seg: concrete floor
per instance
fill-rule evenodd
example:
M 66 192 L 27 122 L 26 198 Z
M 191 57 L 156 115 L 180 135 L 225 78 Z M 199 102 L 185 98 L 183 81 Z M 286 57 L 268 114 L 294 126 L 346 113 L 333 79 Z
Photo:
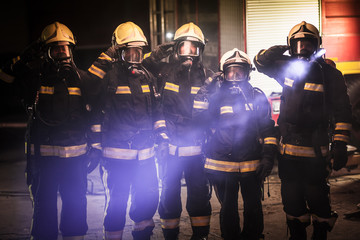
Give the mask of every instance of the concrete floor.
M 22 152 L 22 148 L 21 137 L 11 135 L 5 141 L 1 141 L 2 145 L 0 155 L 0 239 L 28 239 L 32 215 L 32 208 L 30 199 L 24 177 L 25 161 Z M 345 214 L 359 211 L 357 205 L 360 201 L 360 168 L 356 168 L 348 172 L 345 168 L 336 173 L 330 178 L 331 191 L 331 197 L 333 209 L 338 212 L 339 216 L 337 223 L 332 231 L 329 235 L 328 239 L 333 240 L 356 240 L 360 239 L 360 216 L 349 219 L 345 219 Z M 274 240 L 287 239 L 287 230 L 285 222 L 285 215 L 282 209 L 280 193 L 280 182 L 277 176 L 275 169 L 269 180 L 270 197 L 267 197 L 267 184 L 265 191 L 265 198 L 263 204 L 265 227 L 264 232 L 266 240 Z M 102 226 L 104 202 L 104 193 L 100 178 L 98 168 L 89 175 L 89 192 L 87 196 L 88 200 L 88 221 L 89 229 L 86 238 L 88 240 L 103 239 Z M 220 235 L 219 220 L 219 214 L 220 206 L 214 194 L 211 201 L 213 210 L 211 221 L 211 232 L 208 240 L 221 239 Z M 183 212 L 181 219 L 180 229 L 180 240 L 191 238 L 191 230 L 189 217 L 187 213 Z M 163 239 L 160 224 L 159 214 L 156 214 L 154 218 L 156 225 L 152 239 Z M 125 229 L 123 239 L 131 239 L 131 229 L 133 224 L 131 220 L 127 218 L 127 223 Z M 182 189 L 183 204 L 185 204 L 186 194 L 186 189 L 185 185 Z M 242 204 L 240 199 L 240 207 L 239 212 L 242 219 Z M 59 210 L 61 207 L 61 202 L 59 197 Z

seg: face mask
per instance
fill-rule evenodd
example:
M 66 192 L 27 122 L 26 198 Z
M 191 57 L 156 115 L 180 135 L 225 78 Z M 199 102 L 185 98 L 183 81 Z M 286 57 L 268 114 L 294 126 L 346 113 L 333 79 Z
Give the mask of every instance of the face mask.
M 304 39 L 292 40 L 295 41 L 291 45 L 292 50 L 292 54 L 298 56 L 308 58 L 316 51 L 316 42 L 315 44 L 316 39 L 308 39 L 302 38 Z
M 248 80 L 249 72 L 248 68 L 245 67 L 245 66 L 237 64 L 234 64 L 227 67 L 224 72 L 225 80 L 228 81 L 246 81 Z
M 200 55 L 200 50 L 199 46 L 195 42 L 189 41 L 183 41 L 179 44 L 178 49 L 178 55 L 181 57 L 196 57 Z
M 124 49 L 123 49 L 121 53 L 121 57 L 123 61 L 134 64 L 138 64 L 142 62 L 143 58 L 142 48 L 138 47 L 128 47 Z
M 55 62 L 59 62 L 66 61 L 70 59 L 71 59 L 71 51 L 69 47 L 68 43 L 60 43 L 53 45 L 48 48 L 48 55 L 50 59 L 51 59 Z

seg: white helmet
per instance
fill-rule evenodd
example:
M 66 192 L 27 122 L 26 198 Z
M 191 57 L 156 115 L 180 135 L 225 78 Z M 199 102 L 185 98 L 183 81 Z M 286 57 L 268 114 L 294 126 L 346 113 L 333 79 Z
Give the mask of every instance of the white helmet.
M 230 81 L 244 81 L 244 80 L 248 81 L 249 79 L 249 75 L 252 70 L 252 66 L 251 61 L 248 55 L 245 53 L 236 48 L 233 49 L 227 52 L 221 57 L 220 64 L 219 69 L 220 67 L 220 71 L 224 72 L 225 78 L 225 80 Z
M 250 69 L 252 69 L 252 66 L 251 61 L 248 55 L 242 51 L 236 48 L 233 49 L 223 54 L 220 61 L 220 71 L 223 71 L 226 66 L 227 65 L 233 63 L 244 64 L 248 64 Z

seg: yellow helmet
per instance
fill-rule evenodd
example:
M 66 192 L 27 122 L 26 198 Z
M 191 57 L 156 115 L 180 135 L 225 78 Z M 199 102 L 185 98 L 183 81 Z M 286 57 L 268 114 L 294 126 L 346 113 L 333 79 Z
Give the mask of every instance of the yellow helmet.
M 302 21 L 302 22 L 296 25 L 291 29 L 287 38 L 287 42 L 289 47 L 290 47 L 290 54 L 293 54 L 293 51 L 294 45 L 296 41 L 294 40 L 303 39 L 307 39 L 311 41 L 312 41 L 316 51 L 319 50 L 322 40 L 319 33 L 318 29 L 313 25 L 304 21 Z
M 181 27 L 177 29 L 174 36 L 174 40 L 185 40 L 196 41 L 202 43 L 204 46 L 205 44 L 205 39 L 203 34 L 201 30 L 198 26 L 191 22 L 181 26 Z
M 128 21 L 130 22 L 123 23 L 118 26 L 115 30 L 113 34 L 112 40 L 113 46 L 118 45 L 121 47 L 130 44 L 136 46 L 144 46 L 148 45 L 147 39 L 146 38 L 141 28 L 137 25 L 132 22 Z
M 67 26 L 58 22 L 55 22 L 45 27 L 41 34 L 41 41 L 47 44 L 55 42 L 68 42 L 75 45 L 75 39 L 72 32 L 70 30 Z

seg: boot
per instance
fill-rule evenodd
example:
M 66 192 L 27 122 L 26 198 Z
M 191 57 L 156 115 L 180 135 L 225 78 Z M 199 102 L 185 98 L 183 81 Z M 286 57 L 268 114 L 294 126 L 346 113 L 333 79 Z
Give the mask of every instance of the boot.
M 298 219 L 294 219 L 292 220 L 287 220 L 287 224 L 290 231 L 290 236 L 289 240 L 306 240 L 307 238 L 306 227 L 311 224 L 307 222 L 302 222 Z
M 327 232 L 329 228 L 329 226 L 327 222 L 323 222 L 313 221 L 313 234 L 311 239 L 314 240 L 326 240 L 327 238 Z
M 104 239 L 107 240 L 122 240 L 123 231 L 122 230 L 120 231 L 105 231 L 105 234 Z
M 63 236 L 63 240 L 84 240 L 84 236 Z
M 260 240 L 264 240 L 265 238 L 266 237 L 262 234 L 259 234 L 261 235 L 257 238 L 258 237 L 254 237 L 256 238 L 252 237 L 253 238 L 245 236 L 243 235 L 245 234 L 241 234 L 240 238 L 238 238 L 236 239 L 245 240 L 253 239 Z
M 178 240 L 179 228 L 170 229 L 166 229 L 162 228 L 163 233 L 165 240 Z
M 210 226 L 209 225 L 207 226 L 192 226 L 193 235 L 192 236 L 190 240 L 206 240 L 208 239 L 208 235 L 210 230 Z
M 199 236 L 195 236 L 193 235 L 190 240 L 208 240 L 208 237 L 206 236 L 201 237 Z
M 152 230 L 153 231 L 154 226 L 149 226 L 144 229 L 140 231 L 132 231 L 132 235 L 134 240 L 150 240 L 152 234 L 153 234 Z

